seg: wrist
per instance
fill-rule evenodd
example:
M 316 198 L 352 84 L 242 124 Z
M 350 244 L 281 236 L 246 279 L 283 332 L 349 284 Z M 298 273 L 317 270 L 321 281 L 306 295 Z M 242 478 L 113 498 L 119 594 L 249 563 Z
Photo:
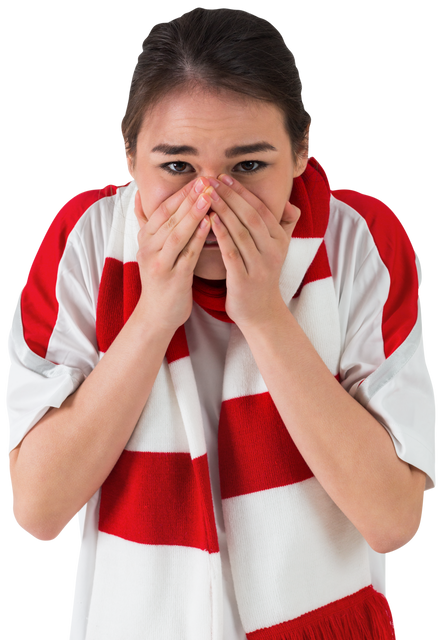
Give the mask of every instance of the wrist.
M 178 327 L 174 327 L 165 323 L 153 313 L 152 308 L 148 307 L 141 298 L 140 298 L 133 312 L 127 322 L 139 336 L 141 346 L 145 342 L 150 342 L 155 339 L 162 343 L 168 345 L 175 333 Z

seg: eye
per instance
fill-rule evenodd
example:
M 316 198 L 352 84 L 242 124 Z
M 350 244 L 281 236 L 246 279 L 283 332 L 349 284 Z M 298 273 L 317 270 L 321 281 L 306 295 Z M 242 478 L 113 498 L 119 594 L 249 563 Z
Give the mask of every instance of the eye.
M 239 173 L 256 173 L 262 169 L 263 169 L 268 166 L 266 162 L 262 162 L 258 160 L 246 160 L 243 162 L 239 162 L 239 165 L 250 164 L 254 164 L 259 165 L 254 169 L 250 169 L 246 171 L 239 171 Z
M 178 161 L 176 162 L 168 162 L 164 164 L 160 165 L 162 169 L 173 175 L 176 175 L 182 173 L 186 173 L 183 171 L 174 171 L 168 167 L 170 167 L 170 165 L 185 165 L 189 163 L 185 162 L 182 162 Z
M 181 165 L 186 167 L 186 165 L 191 166 L 188 162 L 182 162 L 181 160 L 177 160 L 173 162 L 166 162 L 159 167 L 173 176 L 181 175 L 185 175 L 193 171 L 176 171 L 170 168 L 172 166 L 176 167 Z M 243 162 L 239 162 L 236 166 L 256 164 L 257 166 L 254 168 L 247 169 L 246 171 L 235 171 L 235 173 L 241 173 L 245 174 L 252 173 L 256 173 L 267 167 L 269 163 L 258 160 L 246 160 Z

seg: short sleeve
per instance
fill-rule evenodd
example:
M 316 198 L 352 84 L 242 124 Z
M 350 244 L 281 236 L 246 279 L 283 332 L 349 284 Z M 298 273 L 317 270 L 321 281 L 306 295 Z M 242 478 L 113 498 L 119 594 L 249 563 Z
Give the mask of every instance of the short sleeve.
M 435 415 L 433 389 L 425 362 L 418 292 L 421 276 L 419 263 L 404 229 L 391 210 L 378 200 L 352 191 L 333 192 L 332 218 L 334 218 L 330 238 L 333 276 L 336 280 L 342 336 L 342 350 L 340 364 L 340 377 L 343 387 L 380 422 L 391 436 L 398 458 L 426 472 L 426 490 L 435 486 Z M 341 234 L 342 251 L 332 248 L 334 232 Z
M 59 407 L 80 385 L 100 360 L 96 337 L 96 304 L 104 258 L 104 246 L 109 232 L 112 209 L 112 197 L 116 188 L 111 185 L 105 189 L 83 193 L 68 202 L 54 220 L 40 247 L 17 306 L 9 339 L 9 351 L 11 363 L 8 385 L 7 400 L 10 428 L 10 452 L 51 407 Z

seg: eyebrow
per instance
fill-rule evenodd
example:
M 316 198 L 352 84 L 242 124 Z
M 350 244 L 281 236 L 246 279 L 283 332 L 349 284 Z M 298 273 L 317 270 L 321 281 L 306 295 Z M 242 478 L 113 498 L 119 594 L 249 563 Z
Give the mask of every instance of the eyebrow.
M 267 151 L 278 151 L 273 145 L 263 141 L 254 144 L 234 146 L 225 150 L 225 156 L 228 158 L 233 158 L 242 155 Z M 167 155 L 177 156 L 178 155 L 189 155 L 198 156 L 198 150 L 194 147 L 187 145 L 180 145 L 158 144 L 150 152 L 158 152 Z

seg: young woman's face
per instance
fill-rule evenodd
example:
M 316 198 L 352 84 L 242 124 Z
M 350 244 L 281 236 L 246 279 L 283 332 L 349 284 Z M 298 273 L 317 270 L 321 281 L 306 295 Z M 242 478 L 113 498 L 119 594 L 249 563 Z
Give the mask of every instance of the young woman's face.
M 128 167 L 139 188 L 143 210 L 148 219 L 162 202 L 194 178 L 202 176 L 215 178 L 223 173 L 233 177 L 266 204 L 278 221 L 282 218 L 284 206 L 291 193 L 293 178 L 301 174 L 306 167 L 307 158 L 302 162 L 295 164 L 289 137 L 284 126 L 282 113 L 275 105 L 255 100 L 246 100 L 231 93 L 212 93 L 199 90 L 194 92 L 176 92 L 168 95 L 158 103 L 145 119 L 138 136 L 135 161 L 128 156 Z M 222 279 L 226 277 L 226 272 L 219 248 L 203 248 L 194 272 L 198 276 L 209 279 Z M 251 151 L 251 145 L 257 149 Z

